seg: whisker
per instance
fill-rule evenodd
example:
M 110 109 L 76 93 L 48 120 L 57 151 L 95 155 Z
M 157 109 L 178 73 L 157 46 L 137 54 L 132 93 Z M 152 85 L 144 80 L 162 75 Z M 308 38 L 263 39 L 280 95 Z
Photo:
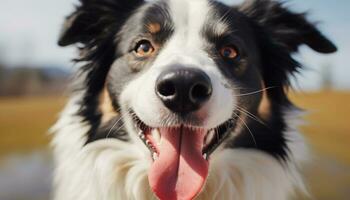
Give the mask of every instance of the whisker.
M 105 139 L 109 138 L 110 135 L 112 131 L 118 123 L 119 122 L 121 118 L 117 120 L 113 125 L 106 136 Z
M 261 90 L 256 91 L 247 93 L 237 95 L 233 95 L 236 97 L 247 96 L 260 93 L 266 91 L 270 89 L 277 88 L 275 87 L 269 87 L 265 88 Z
M 236 106 L 237 107 L 236 109 L 245 114 L 250 118 L 261 124 L 265 126 L 266 126 L 268 125 L 264 122 L 257 116 L 253 114 L 241 107 L 237 105 Z
M 125 126 L 124 122 L 119 128 L 118 126 L 118 129 L 114 131 L 115 133 L 119 131 L 120 130 L 125 127 Z
M 258 147 L 257 144 L 256 140 L 252 132 L 248 126 L 240 116 L 234 113 L 236 116 L 236 118 L 237 116 L 239 120 L 240 118 L 240 120 L 245 126 L 249 132 L 255 145 L 255 147 Z
M 117 120 L 113 125 L 109 131 L 108 132 L 105 138 L 105 139 L 109 138 L 110 135 L 113 130 L 118 123 L 123 119 L 123 114 L 121 114 L 122 116 L 121 115 L 119 119 L 117 119 Z M 125 125 L 123 121 L 122 122 L 122 123 L 121 127 L 125 127 L 123 126 Z M 114 131 L 116 132 L 120 130 L 121 129 L 119 126 L 118 130 Z M 119 108 L 118 110 L 120 110 Z

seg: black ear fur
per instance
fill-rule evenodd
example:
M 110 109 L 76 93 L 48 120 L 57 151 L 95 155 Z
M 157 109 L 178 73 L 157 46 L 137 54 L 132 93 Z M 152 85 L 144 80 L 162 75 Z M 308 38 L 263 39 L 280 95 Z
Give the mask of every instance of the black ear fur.
M 140 6 L 143 2 L 143 0 L 80 0 L 80 5 L 76 7 L 76 11 L 67 17 L 60 35 L 58 43 L 61 46 L 65 46 L 70 45 L 76 43 L 81 43 L 86 44 L 91 42 L 97 38 L 103 37 L 106 33 L 114 30 L 105 30 L 108 28 L 118 29 L 122 23 L 133 10 Z
M 250 18 L 256 22 L 268 32 L 276 42 L 280 43 L 286 47 L 291 52 L 296 52 L 299 46 L 303 44 L 307 45 L 314 50 L 321 53 L 331 53 L 337 50 L 336 46 L 321 33 L 312 23 L 308 22 L 304 13 L 300 14 L 294 13 L 284 8 L 282 4 L 278 2 L 271 0 L 251 0 L 246 2 L 240 7 L 240 11 Z

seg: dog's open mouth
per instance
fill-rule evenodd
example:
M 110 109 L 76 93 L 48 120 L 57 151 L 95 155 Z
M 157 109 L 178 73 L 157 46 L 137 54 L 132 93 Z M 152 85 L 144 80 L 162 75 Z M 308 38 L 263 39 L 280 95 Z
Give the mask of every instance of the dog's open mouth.
M 138 134 L 140 138 L 150 150 L 153 160 L 148 176 L 151 188 L 154 192 L 161 200 L 165 199 L 169 200 L 178 199 L 189 200 L 194 198 L 200 191 L 204 184 L 208 174 L 209 162 L 209 157 L 215 150 L 226 138 L 235 126 L 235 120 L 231 119 L 213 129 L 208 130 L 199 127 L 187 126 L 184 124 L 172 127 L 161 127 L 155 128 L 147 126 L 133 111 L 132 114 L 135 126 L 138 130 Z

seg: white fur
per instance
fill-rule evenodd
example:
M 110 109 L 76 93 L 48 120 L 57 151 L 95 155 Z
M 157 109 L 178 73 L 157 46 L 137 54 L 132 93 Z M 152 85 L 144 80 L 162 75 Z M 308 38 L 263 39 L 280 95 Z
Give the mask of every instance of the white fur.
M 75 102 L 80 97 L 78 95 L 70 101 L 57 124 L 53 129 L 55 133 L 53 143 L 56 163 L 54 200 L 118 200 L 122 199 L 139 200 L 155 199 L 148 185 L 147 174 L 151 161 L 142 149 L 136 144 L 124 142 L 113 139 L 97 141 L 84 147 L 86 133 L 90 127 L 74 115 L 78 108 Z M 226 149 L 215 154 L 210 162 L 210 173 L 206 185 L 201 193 L 196 199 L 201 200 L 224 199 L 249 200 L 283 200 L 288 198 L 296 188 L 305 189 L 298 171 L 299 164 L 305 160 L 306 150 L 304 141 L 300 135 L 292 126 L 285 134 L 291 139 L 287 144 L 291 151 L 291 161 L 283 165 L 268 154 L 254 150 L 240 149 Z M 295 115 L 295 111 L 286 111 L 288 121 Z

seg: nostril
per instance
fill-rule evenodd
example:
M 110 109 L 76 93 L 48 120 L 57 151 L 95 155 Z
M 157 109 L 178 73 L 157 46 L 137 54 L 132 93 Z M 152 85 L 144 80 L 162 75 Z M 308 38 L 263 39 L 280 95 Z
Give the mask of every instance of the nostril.
M 211 94 L 212 90 L 211 87 L 210 87 L 206 84 L 201 83 L 197 83 L 191 88 L 190 95 L 191 99 L 193 102 L 202 101 L 206 100 Z
M 176 89 L 174 83 L 170 81 L 163 81 L 165 82 L 161 82 L 158 86 L 158 93 L 163 96 L 166 97 L 174 96 L 176 93 Z

